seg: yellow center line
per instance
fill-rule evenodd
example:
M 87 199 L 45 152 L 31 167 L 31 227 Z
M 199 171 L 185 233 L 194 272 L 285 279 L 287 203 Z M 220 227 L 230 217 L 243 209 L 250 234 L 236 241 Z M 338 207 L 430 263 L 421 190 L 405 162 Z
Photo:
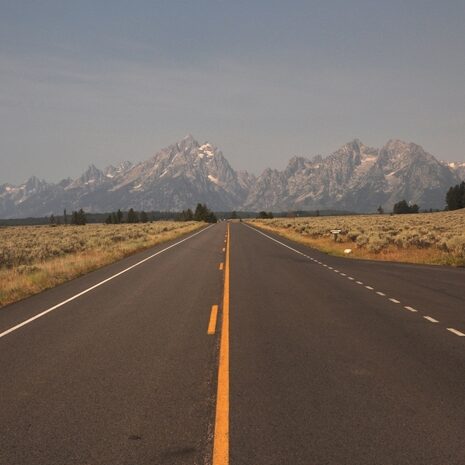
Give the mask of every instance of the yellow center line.
M 211 312 L 209 324 L 207 333 L 212 336 L 214 333 L 215 335 L 218 310 L 218 305 L 213 305 L 211 309 Z
M 226 254 L 225 263 L 224 284 L 223 307 L 219 362 L 216 413 L 213 452 L 213 465 L 229 465 L 229 308 L 230 280 L 230 226 L 228 222 L 227 229 Z
M 219 270 L 223 270 L 224 268 L 224 264 L 222 261 L 219 265 Z

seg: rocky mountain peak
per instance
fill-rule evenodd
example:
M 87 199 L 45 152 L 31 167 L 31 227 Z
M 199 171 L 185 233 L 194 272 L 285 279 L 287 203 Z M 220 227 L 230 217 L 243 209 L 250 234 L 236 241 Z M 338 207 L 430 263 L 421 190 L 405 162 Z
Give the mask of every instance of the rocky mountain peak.
M 445 193 L 449 187 L 465 179 L 465 163 L 448 164 L 437 160 L 418 145 L 398 140 L 390 140 L 380 149 L 368 147 L 356 138 L 325 158 L 320 155 L 310 159 L 299 156 L 292 157 L 284 170 L 266 168 L 258 178 L 246 172 L 236 172 L 219 149 L 210 142 L 200 143 L 190 134 L 180 141 L 161 150 L 148 160 L 135 164 L 124 162 L 117 166 L 110 165 L 102 171 L 93 165 L 75 180 L 67 179 L 52 185 L 33 177 L 19 187 L 7 183 L 0 187 L 0 217 L 38 216 L 81 208 L 91 211 L 103 212 L 131 208 L 150 210 L 178 210 L 195 207 L 196 202 L 205 202 L 214 210 L 234 210 L 270 211 L 333 209 L 366 212 L 375 211 L 380 204 L 388 211 L 395 202 L 404 199 L 418 204 L 423 208 L 443 208 Z

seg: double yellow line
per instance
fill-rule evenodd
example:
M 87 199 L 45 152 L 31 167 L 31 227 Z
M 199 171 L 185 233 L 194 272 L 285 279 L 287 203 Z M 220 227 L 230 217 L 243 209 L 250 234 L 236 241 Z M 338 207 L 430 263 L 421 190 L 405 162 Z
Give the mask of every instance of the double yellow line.
M 215 426 L 213 450 L 213 465 L 229 465 L 229 313 L 230 291 L 230 226 L 229 222 L 227 226 L 226 249 L 226 254 L 224 266 L 224 288 L 222 312 L 222 323 L 219 362 L 218 376 L 217 397 Z

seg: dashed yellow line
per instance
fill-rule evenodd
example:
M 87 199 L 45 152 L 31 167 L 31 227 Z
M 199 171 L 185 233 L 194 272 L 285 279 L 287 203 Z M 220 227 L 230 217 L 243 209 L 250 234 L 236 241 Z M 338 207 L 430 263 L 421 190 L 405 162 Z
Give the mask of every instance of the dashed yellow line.
M 226 246 L 225 271 L 224 274 L 224 285 L 223 306 L 219 362 L 216 412 L 213 451 L 213 465 L 229 465 L 229 305 L 230 283 L 230 226 L 228 222 Z
M 211 309 L 210 321 L 209 322 L 207 334 L 211 335 L 215 334 L 216 328 L 217 319 L 218 311 L 218 305 L 213 305 Z
M 219 270 L 221 270 L 221 272 L 224 268 L 224 264 L 222 261 L 219 265 Z

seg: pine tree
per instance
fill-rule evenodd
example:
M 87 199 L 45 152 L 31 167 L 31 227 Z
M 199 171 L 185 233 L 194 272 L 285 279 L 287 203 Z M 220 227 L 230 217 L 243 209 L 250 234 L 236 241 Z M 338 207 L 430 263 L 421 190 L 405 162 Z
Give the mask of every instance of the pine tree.
M 205 204 L 202 204 L 198 203 L 195 212 L 192 218 L 196 221 L 202 221 L 210 223 L 215 223 L 217 222 L 217 218 L 215 214 L 210 210 L 209 210 Z
M 129 212 L 128 210 L 127 221 L 129 223 L 137 223 L 139 220 L 137 212 L 135 212 L 133 208 L 130 208 Z
M 67 211 L 68 210 L 64 209 L 63 220 L 64 220 L 64 224 L 67 225 L 68 223 Z
M 401 200 L 394 205 L 393 209 L 393 213 L 397 214 L 401 214 L 418 213 L 419 209 L 419 207 L 417 204 L 409 205 L 406 200 Z
M 109 214 L 105 221 L 106 224 L 111 224 L 112 222 L 112 214 Z
M 197 221 L 203 221 L 205 220 L 206 212 L 206 206 L 201 204 L 202 203 L 198 203 L 195 210 L 194 216 L 194 220 Z
M 71 215 L 71 225 L 78 225 L 78 215 L 77 211 L 73 211 Z
M 454 186 L 450 187 L 446 195 L 447 210 L 455 210 L 465 208 L 465 182 L 460 183 Z
M 88 222 L 87 221 L 86 215 L 83 209 L 81 208 L 78 212 L 77 214 L 78 222 L 77 224 L 80 225 L 84 225 Z
M 123 214 L 121 210 L 119 208 L 118 211 L 116 213 L 116 224 L 118 224 L 122 223 L 123 219 Z
M 140 216 L 140 222 L 143 223 L 147 223 L 148 221 L 148 216 L 146 212 L 145 211 L 141 211 Z

